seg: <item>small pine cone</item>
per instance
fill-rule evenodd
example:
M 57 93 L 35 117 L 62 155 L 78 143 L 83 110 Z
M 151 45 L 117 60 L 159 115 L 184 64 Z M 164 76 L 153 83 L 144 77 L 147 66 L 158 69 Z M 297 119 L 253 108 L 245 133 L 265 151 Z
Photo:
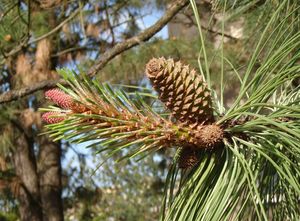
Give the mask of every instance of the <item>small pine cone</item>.
M 184 65 L 179 61 L 175 63 L 173 59 L 157 58 L 152 58 L 146 66 L 146 73 L 152 83 L 155 90 L 159 93 L 160 99 L 172 112 L 175 118 L 182 122 L 189 124 L 208 124 L 214 122 L 210 91 L 207 86 L 202 77 L 196 73 L 194 69 L 191 70 L 188 65 Z
M 218 145 L 222 144 L 224 136 L 224 132 L 222 128 L 220 126 L 213 124 L 211 125 L 199 125 L 196 130 L 192 130 L 192 141 L 189 143 L 191 143 L 199 148 L 212 149 L 218 146 Z
M 199 161 L 196 150 L 188 146 L 184 146 L 181 153 L 180 154 L 179 158 L 178 163 L 179 168 L 184 169 L 189 169 L 195 166 Z
M 60 115 L 62 114 L 59 112 L 47 112 L 43 114 L 42 117 L 43 121 L 49 124 L 59 123 L 60 122 L 64 120 L 66 118 Z

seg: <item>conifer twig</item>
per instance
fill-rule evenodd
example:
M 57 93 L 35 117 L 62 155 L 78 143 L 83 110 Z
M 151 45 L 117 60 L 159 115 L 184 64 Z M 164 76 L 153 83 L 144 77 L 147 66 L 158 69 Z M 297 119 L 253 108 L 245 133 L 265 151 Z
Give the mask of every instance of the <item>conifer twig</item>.
M 92 81 L 83 73 L 81 78 L 72 72 L 65 70 L 58 71 L 68 83 L 68 89 L 59 85 L 63 90 L 56 88 L 49 90 L 45 92 L 45 97 L 53 102 L 57 107 L 44 108 L 40 110 L 47 111 L 41 117 L 48 125 L 50 136 L 56 139 L 70 139 L 74 142 L 80 143 L 90 141 L 100 140 L 101 145 L 100 152 L 110 150 L 114 153 L 122 149 L 132 145 L 139 146 L 135 151 L 131 152 L 133 155 L 142 153 L 151 150 L 156 150 L 166 147 L 174 147 L 182 145 L 191 149 L 212 149 L 222 144 L 223 135 L 223 131 L 218 125 L 212 124 L 206 125 L 202 124 L 194 125 L 187 125 L 179 121 L 175 122 L 165 118 L 150 108 L 138 94 L 135 99 L 131 99 L 122 91 L 114 90 L 107 85 L 103 85 L 96 81 Z

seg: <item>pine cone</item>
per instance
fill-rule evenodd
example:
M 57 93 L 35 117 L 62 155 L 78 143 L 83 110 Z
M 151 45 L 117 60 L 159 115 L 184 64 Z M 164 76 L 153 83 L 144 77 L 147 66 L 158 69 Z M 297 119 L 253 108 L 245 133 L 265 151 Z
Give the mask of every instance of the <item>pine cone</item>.
M 191 147 L 187 146 L 184 146 L 181 152 L 179 157 L 178 164 L 179 168 L 184 169 L 189 169 L 195 166 L 199 161 L 197 154 L 198 151 L 197 151 Z
M 159 93 L 160 99 L 169 108 L 176 119 L 189 125 L 194 124 L 208 124 L 214 122 L 210 91 L 207 86 L 202 77 L 196 73 L 194 69 L 190 70 L 189 65 L 184 65 L 179 61 L 175 63 L 173 59 L 157 58 L 152 58 L 146 66 L 146 73 L 152 83 L 155 90 Z

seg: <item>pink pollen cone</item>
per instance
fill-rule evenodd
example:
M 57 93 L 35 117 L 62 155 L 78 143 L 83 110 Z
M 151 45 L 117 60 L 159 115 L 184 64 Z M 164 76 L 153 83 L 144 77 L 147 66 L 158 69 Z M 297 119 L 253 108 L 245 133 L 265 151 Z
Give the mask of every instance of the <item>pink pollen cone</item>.
M 68 95 L 61 90 L 57 88 L 55 88 L 53 89 L 48 90 L 45 92 L 45 96 L 48 100 L 49 99 L 62 108 L 67 109 L 71 109 L 73 102 L 72 96 Z
M 43 114 L 42 117 L 43 121 L 49 124 L 59 123 L 60 122 L 64 120 L 66 118 L 59 116 L 60 112 L 47 112 Z

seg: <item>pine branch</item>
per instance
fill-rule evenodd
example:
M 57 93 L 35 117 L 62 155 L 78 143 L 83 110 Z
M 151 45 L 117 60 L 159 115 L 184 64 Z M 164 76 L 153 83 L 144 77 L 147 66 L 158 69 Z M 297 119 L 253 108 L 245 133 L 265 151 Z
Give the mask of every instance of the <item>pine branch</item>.
M 70 139 L 74 142 L 80 143 L 82 142 L 100 140 L 97 144 L 101 145 L 100 151 L 108 150 L 113 154 L 125 148 L 129 147 L 136 146 L 135 150 L 129 154 L 130 156 L 140 154 L 146 151 L 150 151 L 157 150 L 162 148 L 183 146 L 195 149 L 199 148 L 202 149 L 213 148 L 222 142 L 223 132 L 219 126 L 215 125 L 200 125 L 191 127 L 180 122 L 176 123 L 164 118 L 154 111 L 138 96 L 136 100 L 131 101 L 123 91 L 115 91 L 107 85 L 102 85 L 95 81 L 90 81 L 86 76 L 82 79 L 68 71 L 60 71 L 71 88 L 69 90 L 61 86 L 64 91 L 57 89 L 52 89 L 46 92 L 45 96 L 61 108 L 53 107 L 49 109 L 43 109 L 49 111 L 43 115 L 43 119 L 48 123 L 49 133 L 57 139 Z
M 228 110 L 216 99 L 215 103 L 224 114 L 217 122 L 225 128 L 224 148 L 219 151 L 202 152 L 199 163 L 193 170 L 185 171 L 183 176 L 178 175 L 178 158 L 174 160 L 174 164 L 167 178 L 165 192 L 164 211 L 161 220 L 188 220 L 192 217 L 197 220 L 298 220 L 300 213 L 299 203 L 300 187 L 300 172 L 299 168 L 300 150 L 300 97 L 299 88 L 294 87 L 292 82 L 299 77 L 299 49 L 299 30 L 296 25 L 300 16 L 293 7 L 289 7 L 292 1 L 285 1 L 278 4 L 259 38 L 255 38 L 257 42 L 247 66 L 245 73 L 238 73 L 238 69 L 233 68 L 241 78 L 241 87 L 237 98 Z M 254 70 L 254 64 L 261 59 L 260 67 Z M 200 51 L 204 51 L 207 46 L 202 42 Z M 220 85 L 222 97 L 223 80 L 221 80 Z M 222 52 L 221 57 L 223 61 L 226 59 Z M 201 35 L 201 25 L 199 21 L 199 31 Z M 199 17 L 195 8 L 195 17 Z M 281 25 L 277 25 L 280 18 Z M 196 1 L 191 0 L 194 6 Z M 294 22 L 293 18 L 297 18 Z

